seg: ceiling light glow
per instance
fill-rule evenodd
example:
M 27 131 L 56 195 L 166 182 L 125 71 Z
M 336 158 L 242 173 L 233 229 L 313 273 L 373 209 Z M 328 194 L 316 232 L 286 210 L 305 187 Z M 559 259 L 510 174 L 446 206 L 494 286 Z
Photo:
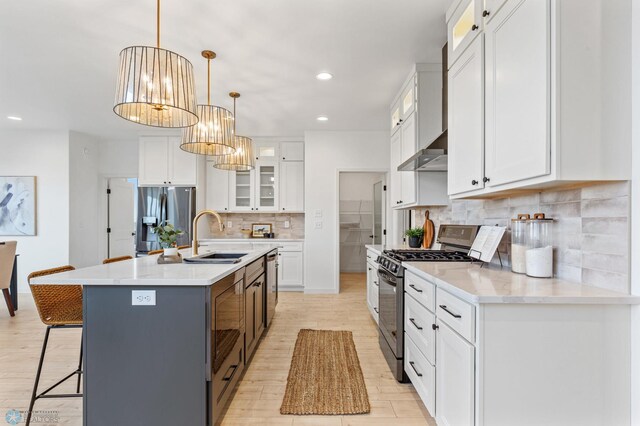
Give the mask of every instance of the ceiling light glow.
M 318 74 L 317 73 L 316 78 L 319 80 L 325 81 L 333 78 L 333 75 L 327 72 L 322 72 Z
M 22 118 L 17 116 L 7 116 L 7 119 L 15 121 L 22 121 Z
M 318 121 L 325 122 L 329 120 L 327 116 L 318 116 L 317 119 Z

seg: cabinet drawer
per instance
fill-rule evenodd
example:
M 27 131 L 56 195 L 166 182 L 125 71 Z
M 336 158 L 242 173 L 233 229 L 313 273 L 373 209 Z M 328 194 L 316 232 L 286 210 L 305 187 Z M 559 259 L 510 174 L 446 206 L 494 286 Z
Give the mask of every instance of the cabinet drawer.
M 472 343 L 475 341 L 475 308 L 474 306 L 439 288 L 436 290 L 436 314 L 439 319 L 447 324 L 460 335 Z
M 301 242 L 287 242 L 285 243 L 280 243 L 278 246 L 278 250 L 281 252 L 298 252 L 303 251 L 303 243 Z
M 435 315 L 429 311 L 415 300 L 411 295 L 405 295 L 405 331 L 412 339 L 416 344 L 419 349 L 429 362 L 434 365 L 436 364 L 435 355 L 435 332 L 432 327 L 435 323 Z
M 367 261 L 370 262 L 376 262 L 377 259 L 379 255 L 371 250 L 367 250 Z
M 405 349 L 404 368 L 406 373 L 432 417 L 436 416 L 435 407 L 435 369 L 417 348 L 417 345 L 413 342 L 412 338 L 405 333 Z
M 420 277 L 406 270 L 405 277 L 405 292 L 414 297 L 418 302 L 435 314 L 435 285 Z

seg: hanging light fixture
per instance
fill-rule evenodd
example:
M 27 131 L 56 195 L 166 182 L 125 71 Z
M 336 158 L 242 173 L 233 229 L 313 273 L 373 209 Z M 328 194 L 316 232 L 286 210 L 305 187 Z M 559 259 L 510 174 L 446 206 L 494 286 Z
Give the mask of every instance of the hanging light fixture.
M 157 0 L 157 39 L 156 47 L 144 46 L 130 46 L 121 51 L 114 110 L 117 115 L 127 120 L 150 126 L 176 128 L 192 126 L 198 122 L 196 111 L 196 98 L 192 64 L 185 58 L 173 52 L 160 48 L 160 0 Z
M 247 137 L 237 135 L 235 129 L 236 120 L 234 119 L 233 130 L 234 138 L 234 145 L 236 149 L 235 153 L 227 155 L 215 157 L 212 158 L 213 167 L 224 170 L 242 171 L 253 170 L 255 167 L 255 161 L 253 143 L 251 139 Z M 235 91 L 228 94 L 233 100 L 234 104 L 233 111 L 234 118 L 236 117 L 236 101 L 241 95 Z
M 201 55 L 207 59 L 207 105 L 197 105 L 197 114 L 199 118 L 199 122 L 194 126 L 183 129 L 182 134 L 182 141 L 180 147 L 185 151 L 196 154 L 211 156 L 220 156 L 234 153 L 236 149 L 233 143 L 234 131 L 234 117 L 231 112 L 224 108 L 211 105 L 211 60 L 215 58 L 216 54 L 212 51 L 208 50 L 204 50 Z

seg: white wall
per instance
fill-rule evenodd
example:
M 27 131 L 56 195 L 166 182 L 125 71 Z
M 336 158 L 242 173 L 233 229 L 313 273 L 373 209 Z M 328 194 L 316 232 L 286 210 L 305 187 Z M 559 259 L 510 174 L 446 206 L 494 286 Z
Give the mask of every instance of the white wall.
M 36 236 L 0 237 L 1 240 L 18 240 L 17 251 L 20 255 L 18 263 L 19 292 L 29 292 L 26 279 L 29 272 L 69 264 L 69 133 L 65 131 L 16 131 L 0 130 L 0 175 L 9 176 L 15 175 L 36 176 Z
M 338 171 L 387 171 L 389 166 L 388 153 L 389 133 L 385 131 L 375 132 L 354 131 L 350 132 L 322 132 L 314 131 L 305 133 L 305 261 L 304 280 L 306 293 L 335 293 L 339 291 L 338 272 L 339 264 L 337 256 L 338 246 Z M 321 229 L 316 228 L 316 222 L 321 222 Z
M 100 141 L 98 145 L 98 155 L 99 159 L 98 166 L 99 174 L 115 177 L 137 177 L 138 173 L 138 138 L 128 140 L 114 140 Z
M 70 131 L 69 136 L 69 263 L 78 268 L 98 264 L 101 260 L 98 251 L 98 234 L 99 230 L 98 209 L 99 184 L 98 180 L 99 148 L 98 140 L 86 134 Z

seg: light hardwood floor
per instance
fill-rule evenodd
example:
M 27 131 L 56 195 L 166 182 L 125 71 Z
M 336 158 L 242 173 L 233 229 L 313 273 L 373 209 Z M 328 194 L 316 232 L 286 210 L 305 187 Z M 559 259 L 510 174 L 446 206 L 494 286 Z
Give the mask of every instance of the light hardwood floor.
M 377 327 L 369 315 L 366 304 L 365 274 L 342 274 L 341 279 L 341 293 L 337 295 L 307 295 L 300 293 L 281 293 L 276 316 L 269 330 L 264 336 L 221 421 L 223 425 L 436 425 L 430 416 L 411 385 L 397 383 L 391 374 L 379 348 Z M 371 413 L 366 415 L 338 416 L 285 416 L 278 414 L 284 393 L 291 357 L 298 331 L 303 328 L 352 331 L 371 403 Z M 0 418 L 10 409 L 26 410 L 28 404 L 45 328 L 39 321 L 33 302 L 25 296 L 20 299 L 20 309 L 15 317 L 10 319 L 7 313 L 0 310 Z M 45 385 L 74 369 L 78 354 L 79 332 L 74 330 L 55 330 L 52 334 L 41 384 Z M 82 408 L 80 399 L 38 400 L 35 410 L 54 410 L 59 413 L 60 425 L 81 425 Z M 74 391 L 71 382 L 63 391 Z

